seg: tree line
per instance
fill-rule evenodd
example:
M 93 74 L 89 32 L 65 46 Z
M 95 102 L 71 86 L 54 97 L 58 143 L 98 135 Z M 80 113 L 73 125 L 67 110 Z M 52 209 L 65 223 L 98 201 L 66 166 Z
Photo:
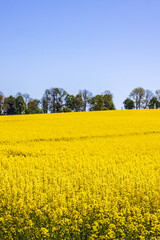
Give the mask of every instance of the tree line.
M 10 95 L 9 97 L 4 96 L 4 94 L 0 91 L 0 115 L 27 114 L 49 113 L 71 112 L 90 111 L 111 110 L 115 110 L 115 106 L 113 102 L 113 94 L 107 90 L 100 94 L 94 96 L 91 92 L 85 89 L 79 91 L 76 95 L 72 95 L 68 93 L 62 88 L 49 88 L 51 89 L 46 89 L 41 99 L 34 99 L 30 97 L 27 93 L 23 94 L 19 92 L 14 96 Z M 155 109 L 160 108 L 160 90 L 156 90 L 154 95 L 152 91 L 143 89 L 142 87 L 137 87 L 132 90 L 128 97 L 124 100 L 123 104 L 125 109 Z
M 86 111 L 107 110 L 116 110 L 113 101 L 113 96 L 111 92 L 107 90 L 102 94 L 97 95 L 93 96 L 91 92 L 85 89 L 79 91 L 76 95 L 72 95 L 68 93 L 62 88 L 49 88 L 51 89 L 46 89 L 41 99 L 32 99 L 27 93 L 23 94 L 19 92 L 14 96 L 10 95 L 9 97 L 4 96 L 4 94 L 0 91 L 0 114 L 8 115 L 19 114 L 30 114 L 47 113 L 74 112 Z
M 138 88 L 134 88 L 129 95 L 129 97 L 124 100 L 123 104 L 125 109 L 156 109 L 160 108 L 160 90 L 156 90 L 155 93 L 155 94 L 150 90 L 145 90 L 145 89 L 141 87 L 136 87 Z

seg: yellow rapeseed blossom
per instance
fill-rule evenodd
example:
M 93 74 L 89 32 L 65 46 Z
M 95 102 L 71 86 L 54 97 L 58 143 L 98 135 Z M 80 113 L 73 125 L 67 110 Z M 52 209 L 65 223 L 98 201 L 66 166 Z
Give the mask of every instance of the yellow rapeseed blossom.
M 0 239 L 121 239 L 160 239 L 160 110 L 128 110 L 124 111 L 112 111 L 69 113 L 13 116 L 0 116 Z

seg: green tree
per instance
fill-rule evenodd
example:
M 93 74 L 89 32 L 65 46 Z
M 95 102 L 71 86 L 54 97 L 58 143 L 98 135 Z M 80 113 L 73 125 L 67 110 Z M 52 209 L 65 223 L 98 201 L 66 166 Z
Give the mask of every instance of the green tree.
M 71 109 L 67 107 L 64 107 L 63 110 L 63 112 L 71 112 Z
M 102 95 L 97 95 L 93 97 L 92 97 L 89 102 L 90 102 L 90 111 L 97 111 L 104 110 L 104 99 Z
M 39 109 L 40 100 L 36 99 L 30 99 L 30 100 L 27 105 L 26 114 L 32 114 L 43 113 L 43 111 L 40 107 Z
M 65 98 L 65 108 L 67 108 L 71 110 L 71 111 L 75 111 L 76 105 L 76 100 L 74 95 L 67 94 Z
M 113 101 L 113 96 L 111 92 L 107 90 L 103 93 L 104 105 L 104 109 L 107 110 L 115 110 L 115 107 Z
M 83 111 L 83 102 L 82 97 L 80 93 L 78 93 L 75 97 L 75 110 L 76 112 Z
M 3 108 L 4 96 L 2 92 L 0 92 L 0 116 L 3 112 Z
M 25 103 L 23 98 L 21 95 L 19 96 L 15 99 L 16 105 L 16 113 L 18 114 L 22 114 L 25 110 Z
M 50 94 L 51 94 L 49 89 L 46 89 L 44 94 L 43 95 L 42 99 L 41 100 L 42 108 L 44 112 L 44 113 L 48 113 L 49 107 L 49 106 L 51 99 Z
M 151 92 L 153 91 L 147 90 L 146 89 L 143 103 L 143 108 L 146 109 L 150 107 L 149 104 L 150 104 L 150 100 L 154 97 L 154 94 Z
M 50 95 L 49 93 L 50 98 L 49 109 L 51 113 L 62 112 L 63 110 L 64 105 L 64 101 L 66 94 L 67 94 L 65 90 L 61 88 L 51 88 L 50 91 Z
M 142 87 L 138 87 L 138 88 L 133 89 L 129 96 L 132 98 L 133 98 L 135 104 L 135 108 L 138 109 L 142 108 L 143 107 L 143 103 L 145 95 L 145 91 Z
M 129 98 L 126 98 L 124 102 L 123 102 L 125 109 L 134 109 L 135 108 L 134 101 Z
M 151 109 L 158 109 L 160 107 L 160 103 L 157 98 L 157 97 L 154 96 L 151 100 L 150 98 L 149 107 Z
M 93 97 L 89 100 L 90 108 L 89 107 L 90 111 L 110 110 L 115 110 L 115 107 L 113 101 L 113 96 L 111 92 L 107 90 L 101 95 L 97 95 Z
M 4 109 L 4 113 L 9 115 L 16 114 L 16 103 L 15 99 L 11 94 L 11 96 L 4 98 L 3 109 Z

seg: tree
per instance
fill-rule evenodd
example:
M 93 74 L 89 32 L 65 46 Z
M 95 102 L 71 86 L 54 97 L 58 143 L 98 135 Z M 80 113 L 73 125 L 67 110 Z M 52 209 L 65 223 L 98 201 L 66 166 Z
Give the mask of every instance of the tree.
M 87 109 L 87 105 L 89 102 L 89 101 L 92 97 L 93 96 L 92 93 L 85 89 L 84 90 L 80 90 L 79 93 L 80 95 L 81 93 L 81 96 L 83 104 L 83 110 L 86 111 Z
M 49 106 L 51 99 L 50 94 L 51 94 L 49 89 L 46 89 L 44 94 L 43 95 L 42 99 L 41 100 L 42 108 L 44 112 L 44 113 L 48 113 L 49 107 Z
M 74 111 L 79 112 L 77 111 L 82 111 L 84 110 L 83 106 L 84 107 L 81 93 L 78 93 L 76 96 L 68 94 L 66 95 L 65 100 L 65 108 L 69 110 L 70 108 L 70 111 Z
M 30 100 L 27 105 L 26 114 L 32 114 L 43 113 L 43 110 L 39 108 L 40 100 L 36 99 L 30 99 Z
M 160 107 L 160 103 L 157 98 L 157 97 L 154 96 L 151 100 L 150 98 L 149 107 L 149 108 L 154 109 L 156 109 Z
M 51 113 L 61 112 L 63 111 L 64 101 L 66 94 L 67 94 L 65 90 L 61 88 L 51 88 L 50 91 L 50 96 L 49 94 L 50 98 L 49 109 Z
M 90 99 L 90 111 L 97 111 L 104 110 L 104 99 L 102 95 L 97 95 L 93 97 Z
M 133 98 L 135 105 L 136 109 L 138 109 L 142 108 L 143 104 L 144 97 L 145 95 L 145 91 L 142 87 L 138 87 L 138 88 L 133 89 L 129 96 L 132 98 Z
M 83 110 L 83 102 L 82 97 L 80 93 L 78 93 L 75 97 L 75 111 L 78 112 Z
M 134 101 L 129 98 L 126 98 L 124 102 L 123 102 L 125 109 L 134 109 L 135 108 Z
M 74 95 L 67 94 L 65 98 L 65 108 L 70 109 L 70 111 L 75 111 L 76 107 L 76 99 Z
M 71 109 L 67 107 L 64 107 L 63 110 L 63 112 L 71 112 Z
M 97 95 L 93 97 L 89 100 L 90 107 L 90 111 L 95 111 L 99 110 L 97 111 L 104 110 L 115 110 L 115 107 L 113 101 L 113 96 L 111 92 L 107 90 L 101 95 Z
M 0 92 L 0 116 L 3 112 L 3 108 L 4 96 L 2 92 Z
M 158 101 L 160 101 L 160 90 L 156 90 L 155 93 L 155 95 Z
M 20 94 L 15 100 L 16 104 L 16 113 L 18 114 L 22 114 L 25 110 L 25 103 L 23 98 Z
M 154 93 L 153 95 L 152 91 L 148 90 L 145 91 L 145 96 L 143 104 L 144 104 L 144 108 L 147 109 L 145 108 L 149 108 L 150 100 L 154 97 Z
M 113 96 L 111 92 L 107 90 L 103 93 L 104 105 L 104 109 L 107 110 L 115 110 L 115 107 L 113 101 Z
M 4 98 L 3 109 L 4 109 L 4 113 L 7 114 L 11 115 L 12 114 L 16 114 L 16 100 L 11 94 L 11 96 Z

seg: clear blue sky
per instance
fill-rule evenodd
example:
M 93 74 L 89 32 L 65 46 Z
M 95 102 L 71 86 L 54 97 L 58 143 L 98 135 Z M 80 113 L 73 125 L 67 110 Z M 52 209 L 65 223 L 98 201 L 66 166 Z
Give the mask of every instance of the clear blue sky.
M 71 94 L 75 94 L 81 89 L 88 89 L 94 94 L 101 93 L 106 90 L 110 90 L 114 96 L 114 101 L 117 109 L 121 108 L 123 101 L 129 94 L 133 88 L 142 86 L 153 91 L 160 88 L 160 0 L 48 0 L 1 0 L 0 7 L 0 90 L 7 96 L 11 94 L 14 95 L 19 91 L 23 93 L 29 93 L 32 98 L 41 98 L 46 88 L 55 87 L 62 87 Z

